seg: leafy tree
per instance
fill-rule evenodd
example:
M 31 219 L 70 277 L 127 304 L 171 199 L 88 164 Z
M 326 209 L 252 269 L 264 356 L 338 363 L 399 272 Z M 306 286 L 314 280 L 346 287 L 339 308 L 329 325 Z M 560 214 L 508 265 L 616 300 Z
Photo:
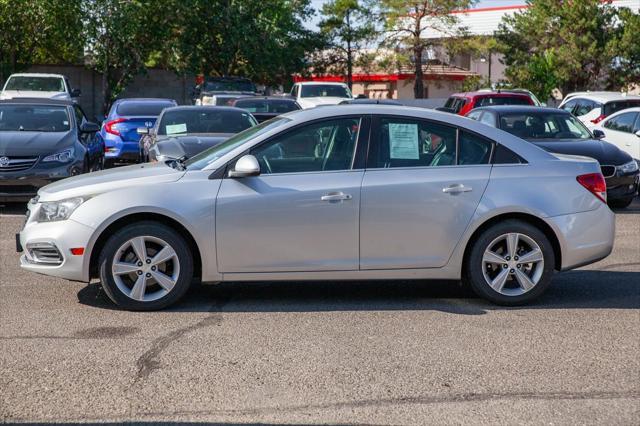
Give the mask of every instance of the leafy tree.
M 353 67 L 356 60 L 356 55 L 365 45 L 373 40 L 377 34 L 374 18 L 372 2 L 359 0 L 333 0 L 324 4 L 322 8 L 322 13 L 325 17 L 319 24 L 320 31 L 327 39 L 329 48 L 334 50 L 335 55 L 331 55 L 331 62 L 334 68 L 337 68 L 346 75 L 347 84 L 351 89 L 353 81 Z
M 380 0 L 381 11 L 386 35 L 385 44 L 395 47 L 401 46 L 407 49 L 398 52 L 405 52 L 415 69 L 414 97 L 419 98 L 424 98 L 423 69 L 423 58 L 425 50 L 434 44 L 432 37 L 459 36 L 464 35 L 464 29 L 460 25 L 458 17 L 450 12 L 455 10 L 468 8 L 474 4 L 477 0 Z
M 496 34 L 501 46 L 506 66 L 506 75 L 514 85 L 528 87 L 542 99 L 546 99 L 551 95 L 552 83 L 564 93 L 576 90 L 594 90 L 603 88 L 618 89 L 637 77 L 638 61 L 638 19 L 627 9 L 617 9 L 608 3 L 597 0 L 566 1 L 548 0 L 527 0 L 528 8 L 522 12 L 505 18 Z M 545 78 L 544 82 L 536 84 L 538 78 Z M 613 81 L 606 76 L 615 75 Z
M 81 19 L 80 0 L 68 0 L 63 2 L 56 0 L 0 0 L 0 79 L 4 79 L 10 74 L 25 68 L 35 62 L 57 63 L 62 62 L 78 62 L 82 56 L 84 43 L 81 33 L 82 23 Z

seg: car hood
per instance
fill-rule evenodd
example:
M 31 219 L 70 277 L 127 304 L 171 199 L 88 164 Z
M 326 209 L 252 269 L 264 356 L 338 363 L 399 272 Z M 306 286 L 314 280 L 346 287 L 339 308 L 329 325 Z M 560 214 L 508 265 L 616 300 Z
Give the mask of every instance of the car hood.
M 25 98 L 35 98 L 58 99 L 71 99 L 67 92 L 49 91 L 33 91 L 11 90 L 4 90 L 0 96 L 0 99 Z
M 592 158 L 596 160 L 603 165 L 621 165 L 629 162 L 632 160 L 631 156 L 612 144 L 604 141 L 592 139 L 586 140 L 559 140 L 551 141 L 529 140 L 531 142 L 549 152 L 572 155 L 584 156 Z
M 170 158 L 179 158 L 183 156 L 189 158 L 199 153 L 208 148 L 216 145 L 224 141 L 233 135 L 232 133 L 218 133 L 214 134 L 190 135 L 184 136 L 172 137 L 159 140 L 155 147 L 156 155 L 161 155 Z
M 50 201 L 82 196 L 89 196 L 123 188 L 129 188 L 137 186 L 150 185 L 176 181 L 184 175 L 185 171 L 174 169 L 164 163 L 146 163 L 100 171 L 68 178 L 48 185 L 42 188 L 38 193 L 41 201 Z
M 334 97 L 310 97 L 306 98 L 298 98 L 298 104 L 303 108 L 310 108 L 321 105 L 337 105 L 341 102 L 350 98 Z
M 73 145 L 75 136 L 73 131 L 63 132 L 44 132 L 22 131 L 9 131 L 11 132 L 0 131 L 0 156 L 37 156 L 46 155 L 58 152 Z

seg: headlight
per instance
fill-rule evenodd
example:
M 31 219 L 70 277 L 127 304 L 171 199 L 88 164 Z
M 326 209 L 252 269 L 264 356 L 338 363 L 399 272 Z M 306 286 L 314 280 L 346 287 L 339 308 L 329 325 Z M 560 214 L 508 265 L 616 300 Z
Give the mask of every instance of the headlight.
M 637 162 L 633 160 L 629 162 L 620 166 L 618 166 L 619 171 L 623 173 L 629 173 L 637 171 L 639 168 Z
M 46 157 L 41 161 L 46 162 L 57 162 L 66 163 L 72 161 L 74 157 L 74 148 L 69 148 L 55 154 L 50 155 Z
M 49 222 L 67 220 L 76 209 L 89 198 L 77 197 L 53 202 L 42 202 L 36 220 L 38 222 Z

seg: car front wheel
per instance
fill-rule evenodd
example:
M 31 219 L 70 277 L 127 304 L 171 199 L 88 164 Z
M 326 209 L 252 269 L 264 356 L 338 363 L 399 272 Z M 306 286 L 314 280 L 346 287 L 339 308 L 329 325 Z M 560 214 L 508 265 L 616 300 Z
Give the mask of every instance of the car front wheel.
M 474 242 L 465 265 L 465 276 L 478 296 L 497 304 L 511 306 L 528 303 L 541 295 L 550 284 L 554 269 L 554 253 L 551 243 L 543 232 L 529 223 L 517 220 L 507 220 L 485 230 Z
M 158 310 L 171 305 L 179 300 L 189 288 L 193 277 L 193 261 L 189 246 L 181 236 L 171 228 L 156 222 L 140 222 L 124 227 L 108 239 L 100 255 L 99 262 L 100 277 L 104 291 L 112 301 L 122 308 L 130 310 Z

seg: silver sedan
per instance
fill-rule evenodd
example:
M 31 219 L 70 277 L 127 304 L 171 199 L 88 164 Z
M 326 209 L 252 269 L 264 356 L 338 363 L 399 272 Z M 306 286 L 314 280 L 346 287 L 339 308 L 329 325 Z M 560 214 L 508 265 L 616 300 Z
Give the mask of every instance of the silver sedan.
M 137 165 L 71 178 L 46 186 L 29 204 L 28 219 L 17 240 L 24 270 L 85 282 L 98 277 L 107 295 L 121 307 L 134 310 L 157 310 L 177 302 L 196 278 L 204 282 L 276 280 L 464 279 L 481 296 L 497 304 L 516 305 L 534 300 L 549 286 L 554 271 L 563 271 L 600 260 L 611 252 L 614 238 L 614 215 L 606 204 L 606 188 L 597 162 L 586 158 L 552 155 L 512 135 L 469 119 L 423 109 L 381 105 L 347 105 L 292 112 L 240 133 L 225 142 L 184 161 Z

